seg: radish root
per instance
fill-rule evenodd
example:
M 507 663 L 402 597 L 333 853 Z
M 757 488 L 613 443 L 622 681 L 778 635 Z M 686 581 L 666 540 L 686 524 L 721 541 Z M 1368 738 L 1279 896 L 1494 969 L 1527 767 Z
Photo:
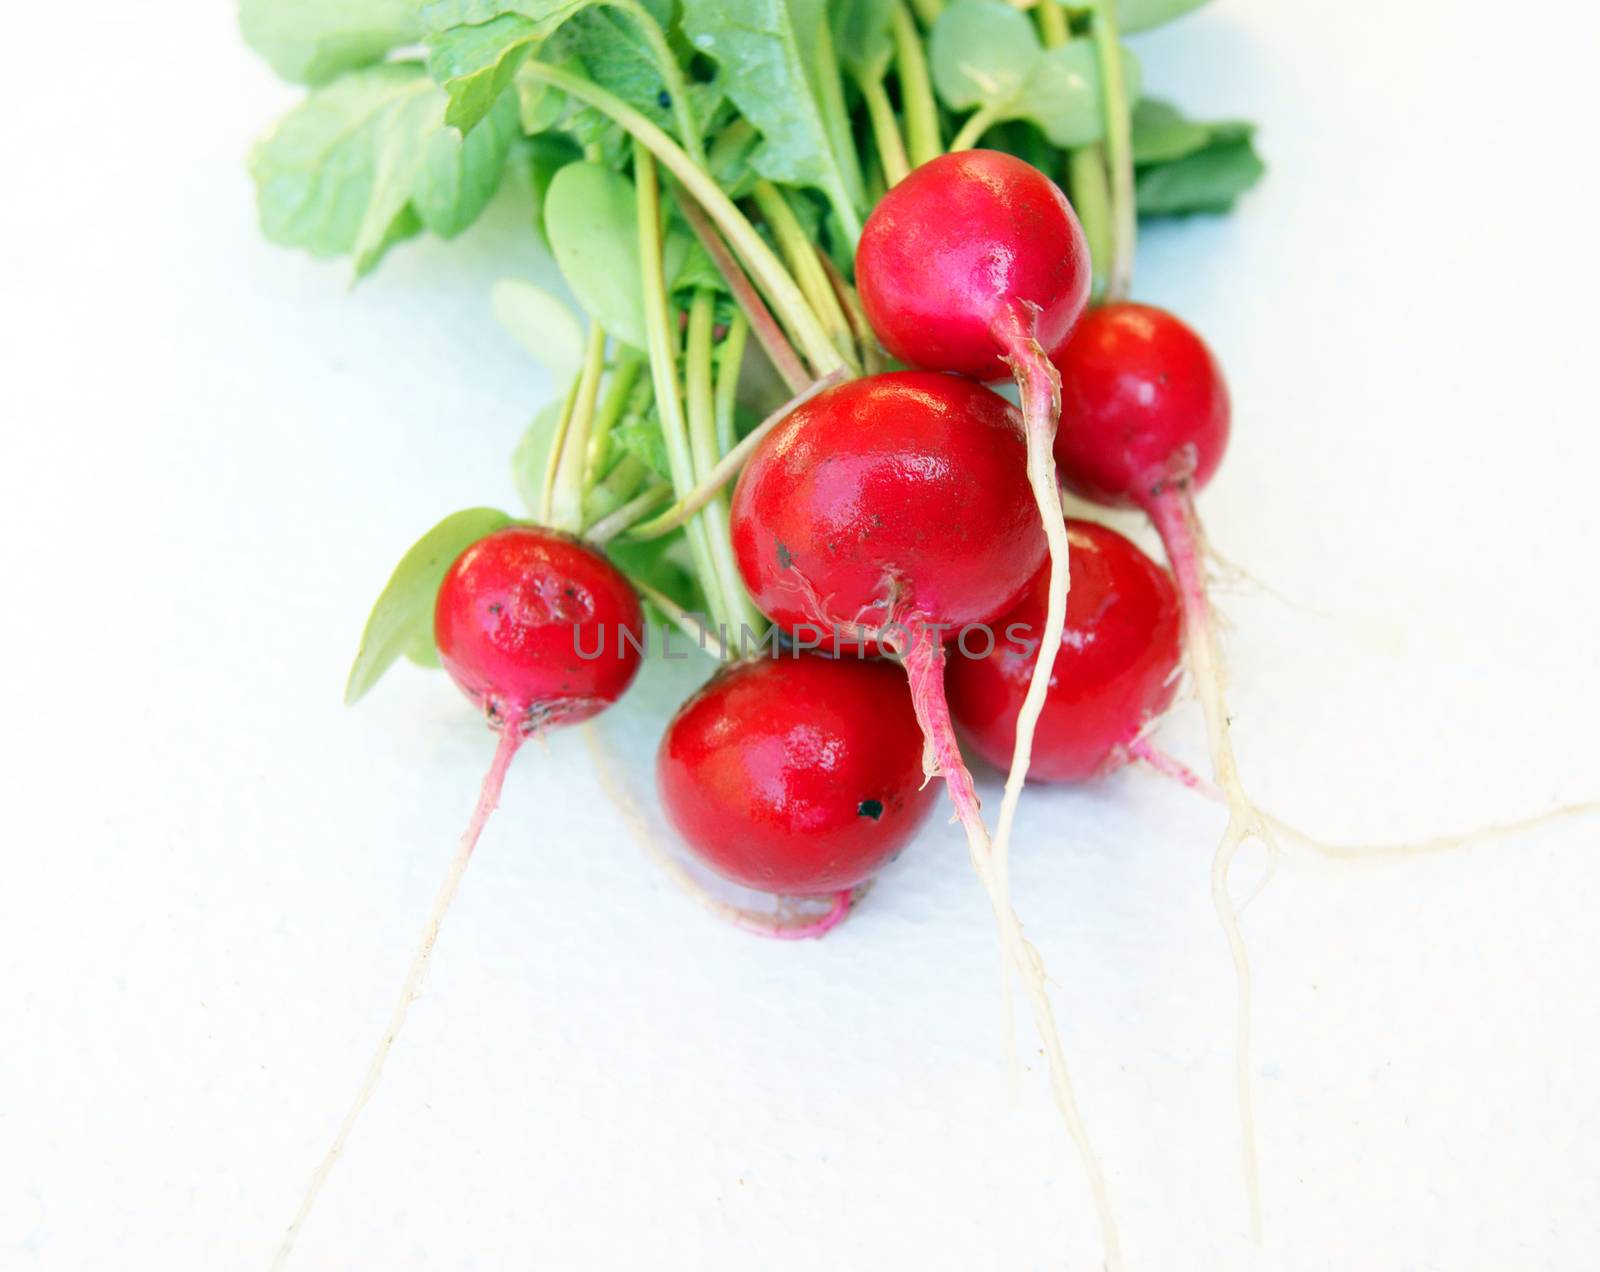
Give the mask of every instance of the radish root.
M 1011 310 L 997 326 L 995 336 L 1005 349 L 1019 390 L 1025 428 L 1028 476 L 1048 544 L 1050 559 L 1046 620 L 1033 673 L 1017 721 L 1012 759 L 1004 789 L 993 844 L 994 873 L 1000 896 L 1009 903 L 1009 848 L 1015 818 L 1031 764 L 1033 741 L 1063 637 L 1070 580 L 1069 543 L 1057 477 L 1053 448 L 1060 410 L 1060 376 L 1035 339 L 1036 311 L 1025 306 Z M 1002 948 L 1002 1024 L 1009 1085 L 1014 1093 L 1019 1079 L 1011 980 Z
M 1565 805 L 1549 811 L 1513 821 L 1417 841 L 1354 845 L 1334 844 L 1317 838 L 1263 809 L 1263 816 L 1277 832 L 1328 859 L 1347 861 L 1411 858 L 1453 851 L 1519 835 L 1570 818 L 1600 814 L 1600 801 L 1587 801 Z M 1215 784 L 1197 774 L 1181 762 L 1146 739 L 1139 739 L 1128 748 L 1129 756 L 1215 802 L 1224 798 Z
M 915 710 L 957 816 L 965 831 L 972 864 L 990 900 L 1006 955 L 1028 998 L 1047 1060 L 1054 1098 L 1082 1161 L 1102 1229 L 1106 1269 L 1117 1272 L 1123 1267 L 1119 1239 L 1104 1176 L 1077 1104 L 1046 985 L 1044 964 L 1036 949 L 1026 939 L 1019 919 L 1000 886 L 991 845 L 972 778 L 959 751 L 944 692 L 945 650 L 935 635 L 923 624 L 913 623 L 915 631 L 909 648 L 899 651 L 908 676 Z
M 473 813 L 438 894 L 392 1015 L 354 1100 L 339 1127 L 333 1142 L 314 1172 L 300 1206 L 271 1264 L 274 1271 L 285 1266 L 299 1234 L 336 1162 L 344 1150 L 356 1122 L 377 1089 L 387 1057 L 406 1020 L 412 1001 L 418 996 L 444 918 L 454 898 L 485 825 L 499 803 L 506 775 L 524 739 L 522 718 L 509 715 L 499 724 L 499 740 Z
M 603 791 L 622 817 L 632 836 L 651 860 L 681 890 L 710 913 L 744 931 L 770 939 L 783 940 L 820 939 L 846 919 L 854 905 L 868 889 L 867 885 L 834 893 L 828 910 L 820 915 L 806 916 L 792 921 L 751 911 L 718 899 L 703 886 L 681 862 L 663 847 L 612 762 L 598 725 L 591 721 L 584 724 L 581 731 Z
M 1253 1234 L 1259 1245 L 1263 1232 L 1258 1160 L 1250 1071 L 1250 1049 L 1253 982 L 1238 911 L 1228 887 L 1229 872 L 1240 848 L 1252 839 L 1264 844 L 1275 861 L 1279 849 L 1271 820 L 1246 796 L 1238 771 L 1225 704 L 1225 672 L 1203 573 L 1204 536 L 1194 508 L 1191 485 L 1186 480 L 1157 488 L 1145 507 L 1161 536 L 1178 585 L 1188 664 L 1205 717 L 1215 782 L 1229 811 L 1228 822 L 1214 857 L 1211 872 L 1211 898 L 1233 962 L 1237 986 L 1235 1061 L 1244 1166 Z

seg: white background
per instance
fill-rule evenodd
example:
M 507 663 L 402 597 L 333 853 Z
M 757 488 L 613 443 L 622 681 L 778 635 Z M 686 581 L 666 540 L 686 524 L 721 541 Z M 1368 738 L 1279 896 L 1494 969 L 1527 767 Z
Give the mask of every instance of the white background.
M 243 153 L 292 96 L 240 47 L 225 4 L 22 6 L 8 16 L 0 229 L 1 513 L 0 1265 L 8 1269 L 261 1269 L 355 1086 L 493 743 L 444 678 L 402 667 L 355 712 L 340 707 L 341 682 L 367 607 L 401 549 L 445 511 L 513 499 L 504 459 L 548 386 L 487 312 L 492 279 L 547 276 L 514 196 L 455 244 L 408 244 L 354 292 L 342 272 L 258 242 Z M 1149 233 L 1137 290 L 1193 319 L 1229 366 L 1237 403 L 1234 449 L 1202 506 L 1217 546 L 1269 586 L 1227 590 L 1236 734 L 1247 780 L 1269 808 L 1334 837 L 1442 832 L 1598 795 L 1596 284 L 1591 125 L 1600 10 L 1544 5 L 1536 28 L 1490 2 L 1336 6 L 1231 0 L 1139 44 L 1150 85 L 1201 113 L 1259 118 L 1272 175 L 1236 216 Z M 386 1080 L 301 1241 L 299 1268 L 1092 1268 L 1099 1242 L 1076 1160 L 1052 1117 L 1032 1049 L 1018 1104 L 1007 1099 L 991 922 L 954 828 L 934 825 L 839 932 L 817 946 L 768 945 L 715 925 L 650 868 L 599 789 L 578 735 L 520 757 Z M 1577 821 L 1498 846 L 1410 864 L 1339 868 L 1295 852 L 1245 919 L 1260 981 L 1255 1054 L 1271 1268 L 1578 1268 L 1600 1243 L 1599 825 Z M 1232 976 L 1206 893 L 1216 810 L 1134 772 L 1089 790 L 1034 791 L 1025 803 L 1013 880 L 1021 912 L 1052 970 L 1069 1049 L 1134 1269 L 1232 1269 L 1250 1264 L 1231 1078 Z M 604 730 L 639 798 L 652 801 L 650 756 L 664 719 L 706 665 L 653 666 Z M 1171 748 L 1199 759 L 1192 702 L 1163 731 Z

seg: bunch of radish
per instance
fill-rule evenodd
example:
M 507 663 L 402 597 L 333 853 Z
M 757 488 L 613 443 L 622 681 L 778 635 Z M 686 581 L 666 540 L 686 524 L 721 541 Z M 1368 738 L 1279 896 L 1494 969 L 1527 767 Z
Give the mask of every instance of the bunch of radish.
M 823 937 L 930 818 L 940 778 L 994 915 L 1005 966 L 1032 1008 L 1058 1108 L 1081 1154 L 1099 1211 L 1108 1266 L 1121 1265 L 1112 1206 L 1073 1091 L 1040 960 L 1010 899 L 1008 855 L 1026 780 L 1087 782 L 1138 759 L 1227 804 L 1210 886 L 1240 980 L 1238 1068 L 1247 1176 L 1259 1227 L 1247 1062 L 1250 982 L 1227 873 L 1242 843 L 1294 832 L 1250 802 L 1233 756 L 1195 496 L 1217 470 L 1230 434 L 1230 398 L 1217 362 L 1200 336 L 1169 312 L 1127 301 L 1138 215 L 1224 211 L 1261 173 L 1245 124 L 1200 124 L 1141 94 L 1139 66 L 1118 35 L 1195 8 L 1198 0 L 1016 6 L 997 0 L 760 0 L 761 22 L 739 20 L 710 0 L 609 0 L 608 4 L 435 0 L 376 24 L 345 0 L 296 31 L 244 0 L 245 31 L 278 68 L 313 92 L 253 154 L 264 228 L 280 242 L 353 258 L 360 274 L 412 233 L 456 234 L 482 210 L 514 155 L 531 178 L 541 234 L 588 319 L 517 279 L 496 290 L 500 314 L 571 387 L 530 426 L 513 462 L 528 517 L 480 507 L 445 518 L 405 556 L 375 608 L 349 683 L 355 702 L 400 658 L 443 666 L 498 738 L 482 790 L 369 1071 L 278 1253 L 281 1264 L 370 1095 L 424 975 L 443 919 L 524 739 L 589 720 L 627 692 L 657 624 L 686 630 L 721 664 L 663 728 L 656 773 L 662 816 L 709 875 L 782 899 L 781 914 L 737 908 L 673 858 L 666 866 L 715 912 L 750 931 L 784 940 Z M 1175 700 L 1185 663 L 1206 719 L 1213 780 L 1188 773 L 1148 736 Z M 1164 545 L 1171 573 L 1109 527 L 1065 517 L 1061 486 L 1096 504 L 1145 511 Z M 963 755 L 963 746 L 1009 773 L 991 823 Z

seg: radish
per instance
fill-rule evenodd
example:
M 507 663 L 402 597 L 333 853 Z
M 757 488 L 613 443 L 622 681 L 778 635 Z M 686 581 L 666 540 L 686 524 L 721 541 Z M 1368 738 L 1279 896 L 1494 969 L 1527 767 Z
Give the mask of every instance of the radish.
M 758 446 L 734 490 L 731 530 L 739 572 L 760 610 L 798 639 L 843 650 L 887 652 L 902 661 L 910 681 L 912 702 L 925 740 L 928 775 L 941 774 L 967 838 L 972 863 L 991 900 L 1006 956 L 1027 992 L 1048 1060 L 1055 1099 L 1084 1160 L 1105 1234 L 1108 1264 L 1120 1266 L 1120 1252 L 1103 1180 L 1073 1095 L 1038 953 L 1027 941 L 1002 888 L 975 790 L 956 741 L 944 691 L 945 636 L 992 622 L 1017 602 L 1045 561 L 1048 549 L 1030 497 L 1023 423 L 1014 407 L 976 382 L 931 372 L 898 372 L 851 381 L 825 391 L 799 407 Z
M 512 525 L 487 536 L 463 551 L 446 573 L 435 604 L 434 633 L 441 664 L 499 735 L 499 740 L 475 808 L 434 905 L 394 1010 L 354 1101 L 318 1167 L 272 1265 L 282 1267 L 309 1212 L 378 1083 L 385 1062 L 423 980 L 442 923 L 487 820 L 497 805 L 511 760 L 527 736 L 590 718 L 619 698 L 636 676 L 642 657 L 644 634 L 642 609 L 630 582 L 598 552 L 566 534 L 530 525 Z
M 1057 432 L 1060 384 L 1050 357 L 1063 346 L 1088 302 L 1094 274 L 1087 240 L 1068 199 L 1056 185 L 1029 163 L 997 151 L 972 150 L 948 154 L 920 166 L 884 196 L 869 218 L 856 257 L 857 285 L 870 323 L 891 354 L 913 365 L 991 380 L 1010 372 L 1019 387 L 1027 446 L 1027 473 L 1051 560 L 1042 648 L 1050 653 L 1038 661 L 1019 722 L 993 846 L 996 877 L 1002 899 L 1008 892 L 1008 846 L 1016 810 L 1029 767 L 1034 730 L 1044 705 L 1054 652 L 1060 645 L 1069 588 L 1069 551 L 1051 447 Z
M 1172 314 L 1154 307 L 1118 300 L 1089 313 L 1055 359 L 1061 375 L 1063 415 L 1070 423 L 1056 438 L 1055 451 L 1062 481 L 1075 492 L 1104 505 L 1140 507 L 1152 520 L 1163 541 L 1177 581 L 1187 661 L 1205 717 L 1214 775 L 1228 805 L 1229 819 L 1213 861 L 1211 883 L 1213 902 L 1233 959 L 1238 985 L 1236 1059 L 1245 1169 L 1253 1226 L 1259 1239 L 1261 1215 L 1249 1067 L 1251 976 L 1237 911 L 1228 888 L 1228 873 L 1239 848 L 1251 838 L 1260 841 L 1275 858 L 1278 844 L 1269 818 L 1248 798 L 1238 773 L 1224 700 L 1224 668 L 1202 569 L 1204 542 L 1193 499 L 1219 466 L 1230 430 L 1230 397 L 1219 365 L 1199 335 Z
M 1063 632 L 1034 740 L 1030 779 L 1080 782 L 1103 775 L 1127 762 L 1142 731 L 1166 710 L 1175 695 L 1180 657 L 1180 624 L 1177 595 L 1170 575 L 1119 532 L 1093 522 L 1069 520 L 1066 524 L 1072 552 L 1073 583 Z M 1038 659 L 1038 634 L 1045 628 L 1048 599 L 1048 572 L 1042 570 L 1016 607 L 995 624 L 1003 637 L 985 646 L 975 642 L 950 664 L 947 685 L 952 715 L 972 748 L 992 764 L 1003 767 L 1013 752 L 1016 728 Z
M 792 938 L 822 936 L 846 916 L 852 893 L 907 844 L 931 810 L 935 795 L 924 783 L 921 734 L 902 672 L 886 663 L 778 653 L 726 666 L 684 704 L 666 729 L 657 756 L 657 783 L 668 818 L 698 859 L 723 877 L 748 888 L 797 896 L 830 895 L 834 906 L 814 924 L 770 933 Z

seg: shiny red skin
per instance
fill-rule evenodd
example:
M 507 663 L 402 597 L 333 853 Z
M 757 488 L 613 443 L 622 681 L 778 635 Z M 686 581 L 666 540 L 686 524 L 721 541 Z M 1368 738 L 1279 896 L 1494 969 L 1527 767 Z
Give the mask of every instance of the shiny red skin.
M 992 380 L 1011 373 L 995 329 L 1000 318 L 1025 306 L 1038 310 L 1034 336 L 1048 355 L 1062 346 L 1087 305 L 1092 281 L 1090 253 L 1083 230 L 1067 198 L 1049 178 L 1024 161 L 997 151 L 975 150 L 941 156 L 916 168 L 878 202 L 864 227 L 855 262 L 858 292 L 873 330 L 893 357 L 914 366 Z
M 1046 557 L 1046 544 L 1029 487 L 1020 413 L 1000 396 L 973 381 L 931 372 L 897 372 L 850 381 L 826 391 L 795 410 L 761 445 L 746 466 L 733 496 L 731 531 L 738 567 L 748 590 L 762 612 L 790 633 L 812 627 L 817 638 L 846 630 L 839 647 L 854 646 L 847 629 L 919 621 L 959 626 L 986 622 L 1012 606 Z
M 435 609 L 435 640 L 442 664 L 465 694 L 495 720 L 521 715 L 530 729 L 582 722 L 619 698 L 632 682 L 640 666 L 644 631 L 640 602 L 626 578 L 598 552 L 561 532 L 518 524 L 498 531 L 473 544 L 452 564 L 440 588 Z M 626 630 L 635 638 L 631 644 L 621 635 Z
M 1221 461 L 1230 432 L 1230 398 L 1221 367 L 1197 332 L 1170 313 L 1153 306 L 1122 302 L 1100 306 L 1085 316 L 1064 348 L 1053 358 L 1062 378 L 1062 414 L 1054 448 L 1063 484 L 1085 498 L 1107 506 L 1144 506 L 1159 489 L 1186 481 L 1197 491 L 1209 481 Z
M 725 667 L 681 708 L 665 732 L 657 757 L 657 783 L 669 819 L 699 860 L 722 876 L 749 888 L 790 895 L 826 894 L 850 888 L 869 878 L 910 841 L 937 799 L 936 786 L 924 786 L 922 739 L 904 672 L 890 663 L 786 654 Z
M 1033 744 L 1030 780 L 1081 781 L 1099 776 L 1126 761 L 1126 749 L 1147 721 L 1165 712 L 1176 692 L 1182 639 L 1178 596 L 1171 576 L 1120 533 L 1095 523 L 1069 520 L 1071 580 L 1065 630 Z M 1018 606 L 997 623 L 995 651 L 972 659 L 955 650 L 947 667 L 946 686 L 951 713 L 973 749 L 998 768 L 1010 766 L 1017 719 L 1037 660 L 1006 636 L 1014 623 L 1027 629 L 1013 632 L 1022 641 L 1039 639 L 1046 622 L 1048 569 L 1041 572 Z M 983 654 L 982 642 L 968 643 L 974 654 Z

